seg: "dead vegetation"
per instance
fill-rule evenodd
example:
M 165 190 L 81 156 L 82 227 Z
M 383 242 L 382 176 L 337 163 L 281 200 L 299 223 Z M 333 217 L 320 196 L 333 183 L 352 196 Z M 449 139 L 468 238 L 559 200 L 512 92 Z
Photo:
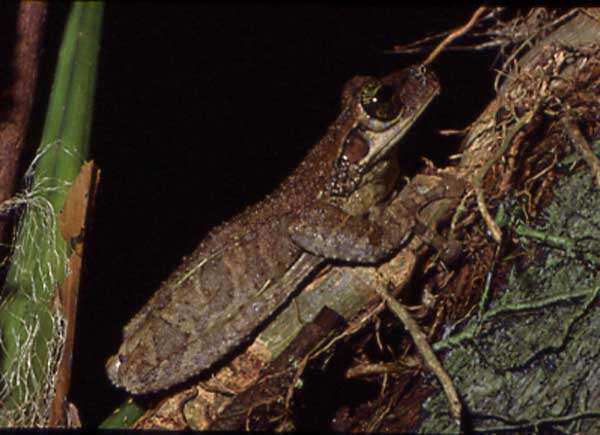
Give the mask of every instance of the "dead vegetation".
M 420 240 L 413 240 L 409 248 L 380 268 L 335 267 L 322 273 L 279 317 L 287 324 L 297 317 L 300 333 L 278 355 L 270 351 L 262 335 L 244 352 L 208 379 L 174 394 L 148 413 L 135 427 L 151 427 L 208 429 L 287 430 L 319 426 L 342 431 L 439 431 L 458 430 L 497 431 L 550 427 L 591 433 L 597 426 L 600 388 L 596 383 L 586 383 L 595 364 L 584 365 L 591 357 L 570 349 L 570 343 L 586 340 L 597 311 L 596 233 L 581 235 L 586 222 L 595 227 L 594 213 L 585 211 L 584 203 L 600 185 L 600 166 L 596 156 L 600 143 L 600 23 L 594 10 L 550 10 L 539 8 L 524 12 L 481 8 L 472 22 L 449 35 L 457 38 L 470 29 L 471 44 L 460 49 L 498 49 L 500 62 L 496 84 L 497 97 L 464 133 L 460 155 L 454 157 L 455 165 L 442 170 L 427 166 L 419 183 L 439 183 L 447 173 L 465 182 L 465 195 L 443 204 L 434 204 L 425 214 L 425 220 L 434 226 L 445 222 L 445 236 L 459 240 L 463 248 L 459 262 L 447 268 Z M 464 410 L 454 408 L 452 393 L 438 394 L 438 384 L 431 373 L 432 359 L 415 340 L 414 326 L 399 322 L 374 291 L 382 289 L 400 297 L 419 331 L 441 358 L 452 388 L 456 388 Z M 544 366 L 548 385 L 538 404 L 519 402 L 519 396 L 534 397 L 508 383 L 502 384 L 492 374 L 532 385 Z M 551 376 L 552 367 L 570 368 L 578 374 L 560 374 L 573 379 L 570 404 L 547 411 L 543 397 L 565 394 L 565 387 Z M 327 422 L 316 412 L 323 400 L 336 410 Z M 430 39 L 394 49 L 406 52 L 422 49 Z M 318 316 L 308 314 L 304 299 L 314 298 Z M 324 398 L 322 383 L 341 386 Z M 334 305 L 346 296 L 354 301 L 352 308 Z M 525 356 L 512 351 L 525 343 L 531 346 Z M 561 204 L 580 208 L 560 215 Z M 580 177 L 578 186 L 571 188 L 565 180 Z M 576 228 L 570 228 L 574 214 L 579 218 Z M 551 316 L 562 323 L 552 327 Z M 357 400 L 341 400 L 353 393 Z M 465 375 L 465 366 L 476 378 Z M 481 395 L 470 388 L 488 391 Z M 319 310 L 324 304 L 334 309 Z

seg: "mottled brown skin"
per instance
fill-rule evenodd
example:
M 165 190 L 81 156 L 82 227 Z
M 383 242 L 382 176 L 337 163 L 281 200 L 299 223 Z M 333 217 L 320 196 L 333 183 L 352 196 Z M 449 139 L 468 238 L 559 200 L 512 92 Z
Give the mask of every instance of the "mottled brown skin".
M 273 193 L 226 223 L 214 229 L 182 263 L 124 329 L 123 342 L 118 353 L 107 362 L 108 374 L 113 383 L 137 394 L 161 390 L 181 382 L 208 368 L 247 339 L 275 309 L 282 305 L 312 271 L 328 260 L 340 260 L 364 264 L 380 262 L 398 250 L 410 234 L 413 222 L 408 215 L 405 220 L 386 212 L 379 206 L 393 188 L 398 176 L 395 145 L 438 92 L 439 86 L 433 74 L 419 67 L 398 71 L 380 80 L 393 92 L 393 108 L 402 107 L 392 120 L 382 121 L 369 116 L 364 101 L 378 109 L 383 98 L 366 99 L 366 86 L 374 81 L 370 77 L 357 77 L 347 82 L 342 95 L 342 111 L 325 136 L 309 153 L 292 175 Z M 397 112 L 384 105 L 382 114 Z

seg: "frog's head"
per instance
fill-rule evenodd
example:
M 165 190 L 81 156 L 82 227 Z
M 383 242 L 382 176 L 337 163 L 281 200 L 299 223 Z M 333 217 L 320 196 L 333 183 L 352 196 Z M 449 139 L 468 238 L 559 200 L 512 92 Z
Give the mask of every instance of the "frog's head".
M 345 117 L 352 120 L 343 130 L 338 153 L 333 169 L 333 176 L 327 190 L 332 197 L 345 198 L 347 202 L 352 198 L 352 202 L 376 202 L 389 191 L 390 178 L 389 169 L 395 163 L 390 157 L 396 145 L 431 101 L 439 92 L 439 82 L 433 73 L 424 66 L 414 66 L 390 74 L 380 79 L 362 76 L 351 79 L 345 86 L 342 95 L 342 105 L 346 113 Z M 365 195 L 373 197 L 364 199 Z

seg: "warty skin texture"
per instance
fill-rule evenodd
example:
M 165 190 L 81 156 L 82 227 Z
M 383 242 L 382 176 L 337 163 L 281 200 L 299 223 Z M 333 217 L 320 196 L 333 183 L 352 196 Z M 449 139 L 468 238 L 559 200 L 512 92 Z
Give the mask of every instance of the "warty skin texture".
M 365 101 L 378 103 L 376 97 L 365 96 L 365 86 L 374 82 L 372 77 L 356 77 L 347 83 L 342 94 L 342 111 L 321 141 L 313 147 L 299 166 L 272 194 L 212 231 L 169 277 L 124 329 L 123 342 L 118 352 L 106 364 L 111 382 L 135 394 L 157 391 L 182 382 L 208 368 L 242 343 L 299 287 L 308 275 L 328 260 L 335 259 L 364 264 L 381 261 L 401 247 L 410 231 L 410 224 L 391 220 L 383 213 L 371 213 L 390 193 L 398 180 L 396 145 L 440 89 L 434 74 L 419 67 L 395 72 L 380 80 L 395 99 L 391 108 L 401 110 L 394 119 L 382 121 L 369 116 L 365 110 Z M 361 135 L 354 143 L 349 140 L 357 135 Z

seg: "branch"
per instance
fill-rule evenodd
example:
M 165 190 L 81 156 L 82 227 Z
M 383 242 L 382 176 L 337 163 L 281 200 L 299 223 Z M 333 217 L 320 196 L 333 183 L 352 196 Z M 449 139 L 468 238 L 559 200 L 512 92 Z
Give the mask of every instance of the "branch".
M 6 121 L 0 124 L 0 204 L 10 198 L 14 191 L 19 160 L 22 150 L 33 103 L 37 79 L 41 38 L 43 34 L 47 8 L 47 2 L 29 1 L 21 1 L 19 7 L 16 28 L 16 44 L 13 62 L 13 69 L 14 81 L 6 98 L 11 101 L 12 107 L 6 117 Z M 0 221 L 0 240 L 4 239 L 6 222 Z

